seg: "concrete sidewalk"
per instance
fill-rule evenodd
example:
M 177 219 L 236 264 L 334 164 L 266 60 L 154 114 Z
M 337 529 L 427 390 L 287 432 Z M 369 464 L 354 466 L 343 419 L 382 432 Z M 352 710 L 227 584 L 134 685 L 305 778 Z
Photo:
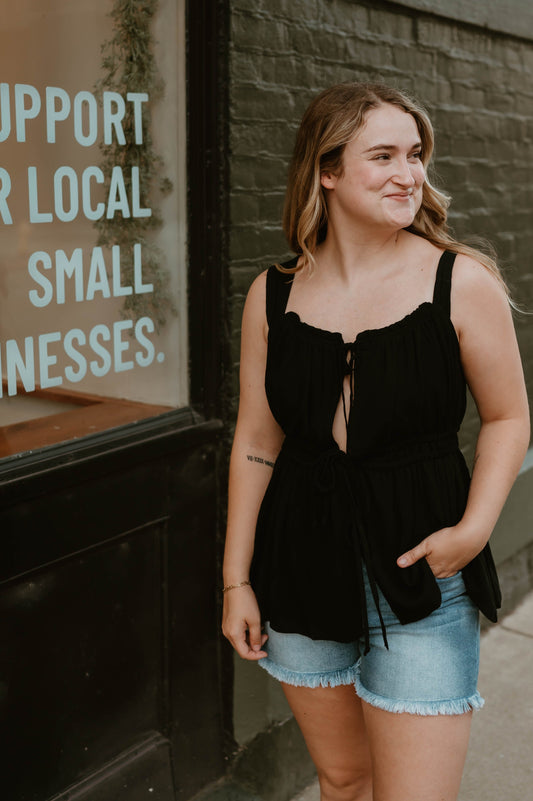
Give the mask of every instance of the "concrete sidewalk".
M 530 593 L 515 611 L 482 635 L 479 689 L 486 702 L 482 710 L 474 714 L 470 747 L 458 801 L 527 801 L 533 798 L 533 593 Z M 292 801 L 320 801 L 319 785 L 315 782 Z

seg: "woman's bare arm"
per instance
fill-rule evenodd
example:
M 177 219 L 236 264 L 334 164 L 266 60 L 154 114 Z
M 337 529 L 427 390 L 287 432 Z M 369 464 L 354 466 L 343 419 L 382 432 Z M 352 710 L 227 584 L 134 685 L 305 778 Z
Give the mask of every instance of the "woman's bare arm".
M 223 569 L 224 586 L 233 585 L 248 580 L 253 551 L 255 530 L 259 508 L 283 440 L 283 433 L 271 414 L 265 392 L 265 375 L 267 350 L 266 291 L 266 272 L 254 281 L 247 298 L 242 319 L 239 409 L 230 462 L 227 530 Z M 265 636 L 261 634 L 260 615 L 254 593 L 248 585 L 225 592 L 223 616 L 223 633 L 242 657 L 248 659 L 257 659 L 267 655 L 261 649 Z
M 495 280 L 481 264 L 465 256 L 457 256 L 452 293 L 452 319 L 458 334 L 465 377 L 476 403 L 481 422 L 470 489 L 465 514 L 458 525 L 435 532 L 397 560 L 401 567 L 409 566 L 421 558 L 426 558 L 436 576 L 445 577 L 464 567 L 487 543 L 527 451 L 530 433 L 528 403 L 522 367 L 510 309 L 503 292 Z

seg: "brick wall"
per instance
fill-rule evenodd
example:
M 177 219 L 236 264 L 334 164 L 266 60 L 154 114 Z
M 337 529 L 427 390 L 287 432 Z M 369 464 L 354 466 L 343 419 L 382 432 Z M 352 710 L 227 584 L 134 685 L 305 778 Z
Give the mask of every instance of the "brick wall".
M 436 130 L 436 169 L 439 184 L 454 197 L 449 219 L 458 238 L 478 234 L 491 239 L 518 300 L 533 309 L 533 218 L 533 41 L 509 36 L 386 2 L 360 3 L 349 0 L 235 0 L 231 4 L 230 77 L 230 278 L 232 351 L 234 363 L 229 390 L 233 402 L 230 414 L 235 412 L 240 320 L 245 293 L 255 274 L 288 253 L 280 225 L 287 167 L 299 119 L 310 98 L 328 85 L 345 80 L 381 79 L 415 94 L 428 109 Z M 533 327 L 530 317 L 518 316 L 516 321 L 530 392 L 533 397 Z M 470 454 L 478 424 L 470 410 L 464 428 L 463 441 Z
M 363 3 L 350 0 L 230 0 L 229 163 L 230 180 L 229 275 L 229 329 L 233 362 L 225 389 L 230 423 L 236 414 L 241 313 L 246 292 L 254 277 L 272 262 L 290 255 L 280 225 L 287 169 L 299 120 L 310 99 L 326 86 L 346 80 L 380 79 L 416 94 L 428 109 L 436 129 L 436 168 L 440 185 L 453 195 L 450 220 L 457 236 L 483 235 L 492 241 L 514 287 L 515 298 L 533 310 L 533 219 L 533 30 L 529 40 L 417 10 L 416 6 L 439 6 L 431 0 Z M 289 713 L 278 685 L 250 663 L 235 659 L 234 735 L 243 748 L 233 773 L 255 787 L 257 796 L 268 800 L 290 798 L 295 789 L 294 764 L 312 776 L 312 765 L 305 760 L 291 720 L 284 723 Z M 507 605 L 509 609 L 533 585 L 533 533 L 528 522 L 533 518 L 533 458 L 529 458 L 529 467 L 518 480 L 494 538 Z M 531 317 L 520 316 L 516 321 L 530 392 L 533 398 L 533 326 Z M 478 420 L 470 407 L 463 430 L 463 443 L 468 456 L 472 455 Z M 461 6 L 472 22 L 482 11 L 473 0 L 454 1 L 447 8 L 448 17 Z M 494 28 L 499 19 L 495 2 L 487 13 Z M 519 15 L 515 14 L 505 30 L 520 29 Z M 518 9 L 521 0 L 511 0 Z

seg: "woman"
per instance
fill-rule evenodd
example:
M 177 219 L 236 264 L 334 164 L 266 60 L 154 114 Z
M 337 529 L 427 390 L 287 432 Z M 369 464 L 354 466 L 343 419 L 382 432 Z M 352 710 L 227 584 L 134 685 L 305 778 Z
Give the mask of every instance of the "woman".
M 250 290 L 243 315 L 240 407 L 231 458 L 227 541 L 224 563 L 224 633 L 242 658 L 256 660 L 281 682 L 317 769 L 323 801 L 450 801 L 457 798 L 473 710 L 483 704 L 477 690 L 480 609 L 493 621 L 501 599 L 488 540 L 527 449 L 529 438 L 527 398 L 505 285 L 491 259 L 454 241 L 446 230 L 446 198 L 431 186 L 426 175 L 434 137 L 426 113 L 400 92 L 379 84 L 346 84 L 327 89 L 311 103 L 300 126 L 289 177 L 284 218 L 285 234 L 297 257 L 258 276 Z M 471 482 L 455 436 L 465 412 L 465 379 L 476 401 L 481 421 Z

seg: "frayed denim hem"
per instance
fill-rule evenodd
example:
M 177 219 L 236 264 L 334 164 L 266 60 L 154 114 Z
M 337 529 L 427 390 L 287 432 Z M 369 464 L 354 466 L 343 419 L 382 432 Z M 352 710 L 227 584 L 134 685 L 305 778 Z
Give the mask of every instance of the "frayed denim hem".
M 477 691 L 467 698 L 447 699 L 436 701 L 418 701 L 396 700 L 377 695 L 367 690 L 361 683 L 360 678 L 356 674 L 355 681 L 355 688 L 358 696 L 367 703 L 377 708 L 394 713 L 405 713 L 423 716 L 450 715 L 458 715 L 483 708 L 484 700 Z
M 357 668 L 357 663 L 343 669 L 321 673 L 309 673 L 294 671 L 285 668 L 274 662 L 270 658 L 266 657 L 258 660 L 258 664 L 264 669 L 273 677 L 278 680 L 293 686 L 299 686 L 311 688 L 324 687 L 334 687 L 344 685 L 353 685 L 355 680 Z

